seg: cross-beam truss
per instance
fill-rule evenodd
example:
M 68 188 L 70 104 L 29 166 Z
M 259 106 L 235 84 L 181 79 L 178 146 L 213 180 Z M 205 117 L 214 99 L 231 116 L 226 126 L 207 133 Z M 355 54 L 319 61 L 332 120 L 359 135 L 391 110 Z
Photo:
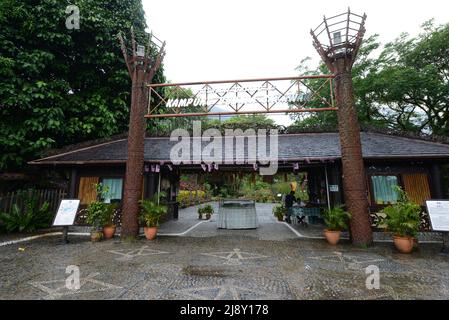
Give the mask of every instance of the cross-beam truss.
M 181 83 L 149 84 L 149 100 L 146 118 L 158 118 L 181 117 L 234 115 L 245 114 L 289 113 L 310 112 L 336 111 L 333 89 L 333 75 L 313 75 L 311 76 L 252 79 Z

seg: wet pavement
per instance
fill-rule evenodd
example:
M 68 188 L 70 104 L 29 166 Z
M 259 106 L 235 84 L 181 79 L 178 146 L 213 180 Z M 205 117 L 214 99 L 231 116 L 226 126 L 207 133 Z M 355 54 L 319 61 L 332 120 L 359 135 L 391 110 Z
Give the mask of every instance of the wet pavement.
M 199 221 L 194 208 L 182 211 L 178 221 L 172 221 L 161 226 L 160 234 L 155 241 L 140 240 L 132 242 L 120 242 L 119 238 L 92 244 L 86 236 L 70 236 L 70 244 L 63 244 L 59 236 L 46 237 L 27 242 L 0 246 L 0 299 L 449 299 L 449 256 L 440 254 L 441 243 L 420 243 L 419 248 L 410 255 L 399 254 L 391 243 L 377 243 L 371 248 L 358 248 L 343 240 L 339 246 L 330 246 L 324 240 L 300 238 L 302 227 L 294 226 L 296 233 L 284 223 L 278 223 L 269 213 L 269 205 L 258 205 L 260 227 L 256 230 L 216 230 L 215 215 L 211 221 Z M 380 289 L 369 290 L 366 286 L 368 266 L 376 266 L 380 273 Z M 80 288 L 69 289 L 66 284 L 72 273 L 66 273 L 68 266 L 80 267 Z

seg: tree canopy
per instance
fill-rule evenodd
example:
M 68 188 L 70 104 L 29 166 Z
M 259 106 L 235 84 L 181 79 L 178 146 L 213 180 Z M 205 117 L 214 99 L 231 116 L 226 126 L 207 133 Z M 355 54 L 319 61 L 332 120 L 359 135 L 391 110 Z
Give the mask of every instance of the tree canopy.
M 365 39 L 353 69 L 354 88 L 359 119 L 362 124 L 367 124 L 378 127 L 387 128 L 424 134 L 449 135 L 449 24 L 441 26 L 435 26 L 432 20 L 422 24 L 422 33 L 415 37 L 411 37 L 405 33 L 401 34 L 395 41 L 388 43 L 382 48 L 377 35 L 372 36 Z M 303 127 L 323 127 L 336 126 L 337 121 L 336 114 L 331 112 L 313 114 L 309 116 L 299 115 L 292 115 L 296 120 L 295 126 Z M 315 70 L 306 69 L 308 59 L 304 59 L 297 70 L 311 74 L 328 73 L 327 67 L 323 63 Z M 330 92 L 322 92 L 324 96 Z M 380 54 L 376 54 L 380 49 Z
M 0 170 L 10 170 L 20 167 L 27 161 L 40 155 L 43 150 L 52 147 L 57 147 L 90 139 L 100 138 L 127 131 L 129 115 L 131 81 L 127 72 L 116 36 L 120 32 L 128 35 L 132 25 L 139 41 L 144 41 L 146 24 L 144 11 L 140 0 L 80 0 L 75 3 L 80 8 L 80 26 L 79 30 L 66 28 L 66 20 L 69 15 L 65 12 L 68 2 L 55 0 L 0 0 Z M 165 82 L 162 67 L 155 77 L 154 82 Z

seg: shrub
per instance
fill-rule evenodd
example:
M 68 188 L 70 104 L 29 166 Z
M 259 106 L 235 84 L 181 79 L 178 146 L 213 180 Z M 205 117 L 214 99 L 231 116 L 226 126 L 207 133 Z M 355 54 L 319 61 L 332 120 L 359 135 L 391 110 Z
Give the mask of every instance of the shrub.
M 168 209 L 166 205 L 158 204 L 157 193 L 153 199 L 148 199 L 140 201 L 141 207 L 140 218 L 142 223 L 144 223 L 146 227 L 159 227 L 159 220 L 163 215 L 167 213 L 167 209 Z
M 0 213 L 0 221 L 4 229 L 8 232 L 33 232 L 39 229 L 49 227 L 53 216 L 49 210 L 49 203 L 46 202 L 39 207 L 37 198 L 32 194 L 29 198 L 25 199 L 25 203 L 22 211 L 17 204 L 14 204 L 10 213 Z
M 385 214 L 385 218 L 378 222 L 386 225 L 388 230 L 398 236 L 407 237 L 415 237 L 419 230 L 420 222 L 420 216 L 421 210 L 420 206 L 415 203 L 411 202 L 408 198 L 405 192 L 399 187 L 395 188 L 398 193 L 398 202 L 383 209 L 381 213 Z
M 91 225 L 94 229 L 98 229 L 102 227 L 106 224 L 108 224 L 107 220 L 108 220 L 112 210 L 112 216 L 113 214 L 113 206 L 109 204 L 97 201 L 93 201 L 95 202 L 90 203 L 87 209 L 87 213 L 86 222 Z
M 284 216 L 285 215 L 287 210 L 285 206 L 283 205 L 278 205 L 273 208 L 273 215 L 280 220 L 282 220 Z
M 342 206 L 337 206 L 335 207 L 334 207 L 329 210 L 325 210 L 323 217 L 328 230 L 333 231 L 339 231 L 347 229 L 349 220 L 351 217 L 350 213 L 349 213 L 342 208 Z

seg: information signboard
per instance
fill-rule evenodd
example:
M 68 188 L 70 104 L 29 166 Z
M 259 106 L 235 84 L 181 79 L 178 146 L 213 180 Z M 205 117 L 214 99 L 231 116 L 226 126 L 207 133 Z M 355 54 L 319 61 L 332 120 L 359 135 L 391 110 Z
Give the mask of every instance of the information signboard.
M 426 204 L 429 215 L 432 228 L 434 231 L 449 232 L 449 200 L 427 200 Z
M 53 226 L 70 226 L 74 224 L 80 201 L 79 199 L 63 199 L 60 204 L 53 223 Z

